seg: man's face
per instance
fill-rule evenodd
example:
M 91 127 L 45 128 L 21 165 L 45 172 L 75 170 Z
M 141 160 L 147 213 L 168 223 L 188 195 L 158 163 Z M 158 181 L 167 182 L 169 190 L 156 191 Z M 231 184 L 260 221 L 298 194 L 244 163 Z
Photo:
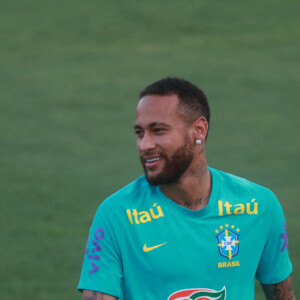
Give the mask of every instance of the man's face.
M 179 102 L 177 95 L 163 96 L 149 95 L 142 98 L 139 103 L 137 109 L 136 120 L 134 128 L 137 136 L 137 147 L 140 155 L 140 159 L 145 172 L 146 178 L 150 184 L 155 185 L 171 184 L 177 181 L 184 173 L 190 165 L 194 158 L 193 149 L 193 144 L 189 135 L 188 130 L 182 119 L 177 112 L 177 106 Z

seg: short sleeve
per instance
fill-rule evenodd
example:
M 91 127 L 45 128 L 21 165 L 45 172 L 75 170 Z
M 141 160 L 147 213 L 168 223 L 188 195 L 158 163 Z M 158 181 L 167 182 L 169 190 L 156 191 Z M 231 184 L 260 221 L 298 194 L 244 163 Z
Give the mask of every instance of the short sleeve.
M 85 289 L 105 293 L 120 298 L 122 277 L 122 267 L 119 249 L 117 242 L 116 233 L 113 227 L 113 218 L 110 214 L 110 210 L 103 203 L 99 208 L 95 216 L 90 230 L 84 257 L 78 289 L 81 291 Z
M 273 194 L 273 198 L 270 204 L 269 213 L 269 221 L 271 218 L 271 228 L 269 225 L 268 228 L 270 228 L 256 274 L 256 278 L 263 284 L 273 284 L 281 282 L 287 278 L 292 271 L 292 266 L 291 262 L 289 258 L 288 245 L 287 228 L 286 223 L 282 209 L 279 202 Z

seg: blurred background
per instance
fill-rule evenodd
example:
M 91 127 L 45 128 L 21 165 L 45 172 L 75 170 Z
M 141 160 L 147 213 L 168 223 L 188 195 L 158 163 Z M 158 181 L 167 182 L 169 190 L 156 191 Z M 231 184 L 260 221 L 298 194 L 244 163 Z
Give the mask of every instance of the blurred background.
M 300 295 L 299 216 L 299 157 L 300 33 L 299 2 L 294 0 L 286 2 L 277 0 L 267 1 L 155 0 L 150 1 L 54 0 L 48 1 L 26 0 L 0 0 L 0 208 L 1 269 L 0 276 L 1 299 L 9 300 L 14 299 L 82 299 L 76 289 L 89 228 L 98 205 L 109 195 L 142 174 L 137 154 L 133 126 L 139 91 L 152 82 L 167 76 L 179 76 L 191 81 L 203 89 L 210 101 L 212 116 L 207 152 L 209 166 L 247 178 L 272 189 L 279 199 L 286 214 L 290 255 L 294 266 L 293 283 L 296 294 Z M 256 299 L 264 299 L 259 285 L 256 285 Z

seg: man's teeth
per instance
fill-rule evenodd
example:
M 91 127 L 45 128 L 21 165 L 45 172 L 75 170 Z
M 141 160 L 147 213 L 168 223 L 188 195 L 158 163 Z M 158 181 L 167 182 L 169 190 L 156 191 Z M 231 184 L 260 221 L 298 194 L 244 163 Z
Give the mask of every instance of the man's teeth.
M 151 159 L 146 159 L 146 162 L 154 162 L 160 160 L 160 158 L 155 158 Z

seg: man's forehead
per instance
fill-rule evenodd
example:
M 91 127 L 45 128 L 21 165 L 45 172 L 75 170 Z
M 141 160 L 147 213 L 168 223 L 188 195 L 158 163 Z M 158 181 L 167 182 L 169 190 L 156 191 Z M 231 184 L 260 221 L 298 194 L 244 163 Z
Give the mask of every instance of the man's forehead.
M 179 121 L 178 119 L 179 117 L 177 107 L 179 100 L 177 95 L 164 96 L 148 95 L 141 99 L 137 107 L 136 120 L 135 124 L 138 126 L 150 126 L 150 124 L 163 124 L 170 125 Z
M 177 95 L 173 94 L 174 95 L 167 95 L 163 96 L 157 95 L 147 95 L 142 98 L 141 99 L 138 104 L 137 109 L 137 113 L 141 112 L 144 113 L 156 111 L 157 113 L 161 113 L 165 115 L 169 114 L 173 114 L 176 112 L 177 106 L 179 102 L 179 99 Z

